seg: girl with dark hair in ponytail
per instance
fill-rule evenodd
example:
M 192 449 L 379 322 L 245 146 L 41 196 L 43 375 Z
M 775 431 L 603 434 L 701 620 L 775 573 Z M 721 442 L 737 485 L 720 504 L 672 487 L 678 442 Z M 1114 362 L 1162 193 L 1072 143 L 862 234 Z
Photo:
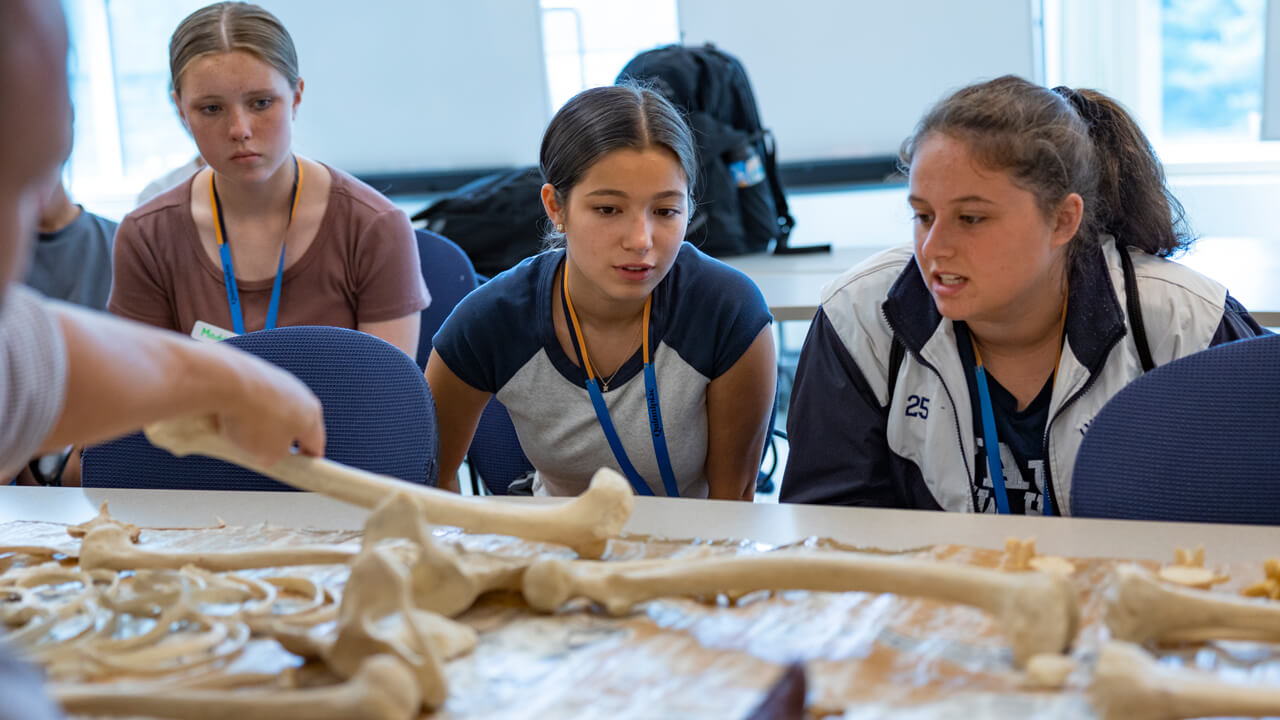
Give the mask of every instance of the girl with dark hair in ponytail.
M 1107 400 L 1146 369 L 1218 344 L 1265 332 L 1223 286 L 1165 258 L 1190 244 L 1181 206 L 1168 192 L 1160 163 L 1135 121 L 1114 101 L 1097 91 L 1042 87 L 1010 75 L 959 90 L 929 111 L 900 150 L 914 221 L 914 248 L 893 249 L 863 262 L 827 287 L 799 361 L 788 421 L 791 451 L 781 491 L 783 501 L 1050 515 L 1067 513 L 1072 468 L 1084 431 Z
M 759 290 L 744 274 L 704 254 L 684 240 L 694 203 L 697 162 L 692 130 L 672 104 L 649 88 L 624 85 L 592 88 L 578 94 L 556 113 L 544 133 L 540 154 L 541 193 L 552 249 L 521 262 L 464 298 L 436 334 L 426 371 L 440 423 L 440 487 L 457 490 L 456 474 L 489 398 L 496 396 L 509 411 L 522 446 L 537 472 L 532 487 L 534 494 L 574 495 L 583 491 L 598 468 L 610 467 L 625 475 L 637 494 L 751 500 L 771 419 L 776 382 L 771 316 Z

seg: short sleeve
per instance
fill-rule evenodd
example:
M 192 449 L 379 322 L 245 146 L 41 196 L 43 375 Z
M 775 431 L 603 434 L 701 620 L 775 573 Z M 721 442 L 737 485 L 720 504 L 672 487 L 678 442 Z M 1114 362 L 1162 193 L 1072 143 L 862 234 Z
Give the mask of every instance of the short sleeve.
M 415 234 L 407 217 L 401 210 L 394 209 L 379 213 L 364 229 L 356 247 L 356 317 L 358 322 L 376 322 L 396 319 L 425 309 L 431 301 L 423 278 Z
M 721 308 L 721 340 L 717 345 L 711 376 L 713 380 L 731 369 L 750 347 L 762 329 L 773 321 L 760 289 L 746 276 L 735 271 L 725 282 L 725 292 L 719 296 L 727 300 Z
M 114 243 L 112 269 L 112 284 L 107 308 L 112 314 L 161 328 L 179 331 L 169 295 L 162 280 L 161 264 L 144 237 L 138 221 L 128 215 L 117 228 Z
M 20 465 L 35 455 L 60 415 L 66 396 L 67 364 L 65 343 L 57 319 L 33 291 L 19 287 L 11 287 L 5 292 L 0 309 L 0 411 L 4 420 L 0 425 L 0 469 L 7 471 Z
M 546 326 L 549 333 L 550 317 L 540 315 L 546 304 L 539 302 L 539 289 L 547 287 L 559 261 L 555 253 L 545 253 L 525 260 L 465 296 L 446 319 L 433 339 L 433 349 L 457 377 L 476 389 L 496 394 L 527 361 L 541 350 L 540 329 Z
M 663 304 L 671 308 L 665 320 L 664 342 L 676 350 L 693 367 L 713 381 L 734 366 L 754 341 L 762 329 L 773 321 L 762 294 L 753 281 L 743 273 L 702 253 L 687 243 L 682 249 L 670 277 L 670 283 L 660 287 Z

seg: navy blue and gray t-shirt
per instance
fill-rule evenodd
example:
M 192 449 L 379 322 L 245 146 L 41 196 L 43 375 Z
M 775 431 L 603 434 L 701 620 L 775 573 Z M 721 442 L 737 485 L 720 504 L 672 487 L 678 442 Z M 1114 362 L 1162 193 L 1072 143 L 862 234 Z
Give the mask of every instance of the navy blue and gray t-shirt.
M 586 373 L 564 351 L 554 332 L 553 303 L 559 301 L 554 282 L 565 253 L 558 249 L 533 256 L 488 282 L 462 300 L 434 337 L 433 347 L 451 371 L 467 384 L 495 395 L 508 409 L 523 448 L 539 474 L 533 486 L 536 494 L 573 495 L 582 492 L 600 466 L 621 470 L 601 429 L 586 388 Z M 681 497 L 707 497 L 705 466 L 707 446 L 706 385 L 732 367 L 772 319 L 760 291 L 746 275 L 684 244 L 667 276 L 655 288 L 651 313 L 651 345 L 667 445 Z M 650 431 L 640 351 L 625 362 L 603 396 L 630 462 L 658 496 L 664 495 Z

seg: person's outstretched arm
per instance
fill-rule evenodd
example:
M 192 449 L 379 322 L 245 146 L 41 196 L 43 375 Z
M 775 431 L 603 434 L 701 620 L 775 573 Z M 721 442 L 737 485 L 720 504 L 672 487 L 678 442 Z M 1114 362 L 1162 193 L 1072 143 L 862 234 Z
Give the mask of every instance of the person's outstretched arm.
M 454 373 L 433 349 L 429 358 L 425 373 L 436 408 L 439 437 L 438 465 L 439 469 L 439 488 L 459 492 L 457 472 L 470 446 L 485 407 L 493 394 L 472 387 Z
M 321 403 L 302 382 L 288 372 L 230 346 L 198 343 L 184 336 L 57 303 L 52 307 L 62 331 L 67 355 L 66 397 L 60 416 L 42 446 L 47 449 L 98 442 L 136 430 L 149 423 L 179 415 L 212 414 L 221 433 L 269 465 L 286 454 L 295 442 L 304 454 L 322 456 L 326 445 Z
M 769 424 L 776 392 L 776 358 L 771 325 L 762 328 L 749 348 L 730 369 L 709 384 L 707 390 L 708 442 L 705 468 L 709 486 L 709 498 L 716 499 L 752 500 L 763 453 L 771 428 Z

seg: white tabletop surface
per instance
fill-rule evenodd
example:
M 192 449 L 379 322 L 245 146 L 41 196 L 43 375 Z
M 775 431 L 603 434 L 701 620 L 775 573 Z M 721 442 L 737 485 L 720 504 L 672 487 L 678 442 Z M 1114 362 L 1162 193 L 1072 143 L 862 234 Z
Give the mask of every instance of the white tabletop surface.
M 765 253 L 725 258 L 725 262 L 749 275 L 760 288 L 777 321 L 808 320 L 816 313 L 822 287 L 850 268 L 890 245 L 836 248 L 832 252 L 777 256 Z M 1263 326 L 1280 327 L 1280 284 L 1274 281 L 1280 274 L 1280 254 L 1274 250 L 1274 243 L 1258 238 L 1209 237 L 1198 240 L 1187 254 L 1176 260 L 1226 285 L 1230 293 L 1246 307 Z
M 637 498 L 635 511 L 624 531 L 670 538 L 749 539 L 768 544 L 783 544 L 814 536 L 832 538 L 851 545 L 893 550 L 950 542 L 1001 549 L 1007 537 L 1035 537 L 1040 552 L 1075 557 L 1117 557 L 1171 561 L 1174 548 L 1204 545 L 1209 561 L 1260 561 L 1280 554 L 1280 527 L 1138 522 L 1008 516 L 778 504 L 774 505 L 687 499 Z M 195 527 L 215 525 L 220 519 L 237 526 L 267 522 L 282 526 L 330 529 L 358 529 L 368 512 L 313 493 L 231 492 L 12 487 L 0 487 L 0 523 L 27 519 L 72 524 L 92 518 L 101 502 L 108 501 L 112 516 L 146 527 Z M 486 502 L 540 502 L 536 500 L 488 498 Z

